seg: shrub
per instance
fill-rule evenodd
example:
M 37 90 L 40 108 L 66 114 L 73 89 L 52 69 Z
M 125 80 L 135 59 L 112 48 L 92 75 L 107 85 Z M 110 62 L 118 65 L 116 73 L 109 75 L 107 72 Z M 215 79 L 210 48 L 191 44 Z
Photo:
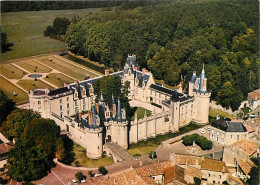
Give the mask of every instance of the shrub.
M 100 166 L 98 170 L 99 172 L 100 173 L 103 175 L 107 174 L 108 172 L 105 167 L 101 166 L 101 168 Z
M 35 66 L 36 69 L 39 67 Z
M 152 151 L 148 154 L 151 159 L 157 158 L 157 155 L 155 151 Z
M 181 142 L 186 146 L 191 146 L 193 143 L 194 140 L 196 144 L 200 146 L 202 150 L 206 150 L 211 149 L 213 145 L 212 141 L 208 140 L 206 137 L 202 136 L 201 136 L 198 134 L 194 134 L 190 135 L 187 135 L 183 137 L 182 138 L 183 141 Z
M 37 72 L 35 69 L 34 72 Z
M 14 71 L 11 72 L 14 73 Z
M 60 80 L 60 78 L 57 79 Z
M 47 74 L 46 77 L 47 78 L 49 78 Z
M 201 183 L 201 179 L 196 177 L 193 177 L 194 183 L 196 185 L 200 185 Z
M 37 81 L 37 78 L 35 78 L 34 81 Z
M 92 177 L 94 176 L 93 171 L 90 171 L 88 172 L 91 178 Z
M 80 181 L 84 179 L 86 179 L 86 177 L 82 172 L 78 171 L 79 172 L 75 173 L 75 177 Z

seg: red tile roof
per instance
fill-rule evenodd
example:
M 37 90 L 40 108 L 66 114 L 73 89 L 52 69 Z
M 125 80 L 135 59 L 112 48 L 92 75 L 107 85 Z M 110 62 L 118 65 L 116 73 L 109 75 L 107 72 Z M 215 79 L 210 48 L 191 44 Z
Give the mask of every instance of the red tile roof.
M 5 154 L 9 152 L 9 151 L 14 147 L 10 145 L 5 143 L 1 143 L 3 144 L 0 144 L 0 154 Z

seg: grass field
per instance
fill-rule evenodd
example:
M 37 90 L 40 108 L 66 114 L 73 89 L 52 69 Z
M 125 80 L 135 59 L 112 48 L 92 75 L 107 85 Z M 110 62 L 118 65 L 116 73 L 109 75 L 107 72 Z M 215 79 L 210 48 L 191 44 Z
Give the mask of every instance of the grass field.
M 16 67 L 10 64 L 4 64 L 6 65 L 1 65 L 0 68 L 0 74 L 1 74 L 7 78 L 10 79 L 18 79 L 22 78 L 26 73 L 27 75 L 27 73 Z
M 35 72 L 42 73 L 47 73 L 52 71 L 52 69 L 45 66 L 32 60 L 24 60 L 20 62 L 17 62 L 16 65 L 17 65 L 28 71 L 32 73 L 37 73 Z
M 78 16 L 83 17 L 87 15 L 91 12 L 93 13 L 102 10 L 99 8 L 92 8 L 88 9 L 68 10 L 58 10 L 36 11 L 13 12 L 5 13 L 1 13 L 1 23 L 2 31 L 7 34 L 8 41 L 14 43 L 14 45 L 11 49 L 13 50 L 0 54 L 0 63 L 6 63 L 2 61 L 11 59 L 25 57 L 40 54 L 61 50 L 66 49 L 66 45 L 62 42 L 47 38 L 43 37 L 43 33 L 48 25 L 52 25 L 53 21 L 56 17 L 66 17 L 70 19 L 75 15 L 73 14 L 80 15 Z M 11 60 L 6 62 L 12 62 Z
M 136 114 L 137 112 L 137 118 L 138 120 L 144 118 L 145 111 L 146 109 L 147 116 L 147 117 L 151 116 L 152 112 L 151 111 L 144 108 L 142 107 L 138 107 L 135 111 Z M 136 119 L 135 118 L 135 114 L 134 114 L 131 119 L 132 120 Z M 132 107 L 135 108 L 137 107 Z
M 18 103 L 28 101 L 28 97 L 27 93 L 22 90 L 14 85 L 12 83 L 0 76 L 0 89 L 4 91 L 7 96 L 15 102 Z M 13 96 L 13 92 L 14 92 L 18 95 L 17 96 Z
M 113 159 L 112 157 L 108 157 L 106 156 L 100 159 L 95 160 L 91 159 L 88 159 L 86 156 L 86 150 L 80 146 L 76 144 L 75 143 L 73 147 L 73 151 L 75 154 L 75 159 L 73 163 L 72 162 L 72 166 L 76 166 L 76 163 L 74 162 L 78 161 L 78 166 L 87 167 L 97 167 L 104 166 L 108 165 L 113 164 Z
M 49 58 L 45 58 L 37 59 L 37 61 L 39 61 L 53 68 L 58 70 L 63 73 L 67 74 L 76 79 L 80 80 L 84 80 L 85 75 L 87 72 L 87 71 L 81 68 L 66 62 L 61 60 L 54 57 L 52 57 L 52 61 L 49 60 Z
M 32 89 L 43 88 L 55 89 L 53 87 L 48 85 L 48 84 L 45 83 L 40 80 L 34 81 L 36 80 L 19 80 L 17 83 L 17 85 L 21 86 L 24 89 L 28 91 Z
M 226 112 L 222 111 L 218 109 L 210 108 L 209 112 L 209 116 L 216 118 L 217 115 L 221 115 L 220 116 L 232 119 L 234 119 L 234 116 L 233 116 Z
M 159 147 L 160 146 L 155 144 L 153 145 L 148 146 L 144 147 L 141 147 L 130 149 L 127 151 L 133 156 L 139 156 L 147 154 L 152 151 L 153 151 Z
M 58 73 L 50 73 L 48 76 L 47 74 L 48 78 L 44 77 L 46 78 L 43 79 L 53 84 L 58 87 L 62 87 L 64 86 L 64 82 L 68 83 L 72 83 L 74 80 L 62 74 Z

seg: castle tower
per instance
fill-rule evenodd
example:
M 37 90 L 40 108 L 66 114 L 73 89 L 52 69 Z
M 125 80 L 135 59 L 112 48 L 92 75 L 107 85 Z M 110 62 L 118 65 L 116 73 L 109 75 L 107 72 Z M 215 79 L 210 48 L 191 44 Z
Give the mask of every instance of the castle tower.
M 195 85 L 196 80 L 197 76 L 196 78 L 196 72 L 194 71 L 192 76 L 189 82 L 189 87 L 188 96 L 193 96 L 194 85 Z
M 117 111 L 115 119 L 112 121 L 111 132 L 112 137 L 111 135 L 112 142 L 117 144 L 121 146 L 122 148 L 127 149 L 128 147 L 128 123 L 126 119 L 125 120 L 124 110 L 121 109 L 120 100 L 118 99 Z
M 198 79 L 199 85 L 198 90 L 196 89 L 194 89 L 193 93 L 194 97 L 193 112 L 193 119 L 195 122 L 203 124 L 208 123 L 209 107 L 211 93 L 208 92 L 207 87 L 207 80 L 204 68 L 204 64 L 203 63 L 203 67 L 199 80 Z

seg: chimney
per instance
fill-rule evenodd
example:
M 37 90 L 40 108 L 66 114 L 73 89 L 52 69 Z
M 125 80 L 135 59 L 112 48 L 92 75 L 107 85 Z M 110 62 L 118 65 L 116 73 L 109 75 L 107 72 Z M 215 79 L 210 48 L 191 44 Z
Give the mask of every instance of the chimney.
M 97 103 L 95 103 L 95 107 L 98 114 L 99 112 L 99 104 Z
M 109 69 L 106 69 L 105 72 L 105 76 L 109 75 Z
M 88 114 L 88 119 L 89 125 L 91 125 L 93 121 L 93 115 L 92 111 L 89 111 Z
M 79 86 L 79 84 L 78 80 L 76 80 L 73 82 L 77 85 L 75 86 Z
M 142 75 L 143 77 L 146 72 L 146 68 L 142 68 Z
M 69 84 L 65 82 L 64 83 L 64 87 L 65 87 L 69 88 Z
M 116 104 L 111 105 L 114 107 L 112 107 L 113 109 L 113 117 L 117 116 L 116 115 Z
M 81 113 L 80 112 L 78 113 L 79 121 L 81 121 Z

